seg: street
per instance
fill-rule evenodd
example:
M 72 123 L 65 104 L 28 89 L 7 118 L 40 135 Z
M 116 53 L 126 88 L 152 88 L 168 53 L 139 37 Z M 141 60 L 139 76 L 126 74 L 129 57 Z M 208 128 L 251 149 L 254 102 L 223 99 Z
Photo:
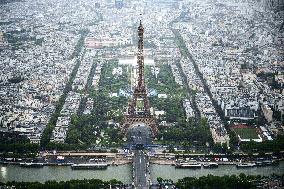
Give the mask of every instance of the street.
M 147 173 L 148 175 L 147 166 L 147 158 L 143 150 L 135 150 L 134 155 L 133 161 L 134 177 L 134 183 L 137 189 L 145 189 L 150 187 L 148 187 L 147 178 L 148 178 Z

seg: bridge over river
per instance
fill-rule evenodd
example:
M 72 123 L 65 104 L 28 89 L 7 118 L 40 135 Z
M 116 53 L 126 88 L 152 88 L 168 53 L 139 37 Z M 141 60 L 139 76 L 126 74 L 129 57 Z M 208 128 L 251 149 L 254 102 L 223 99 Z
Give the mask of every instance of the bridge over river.
M 149 128 L 142 124 L 140 124 L 135 127 L 131 128 L 128 133 L 128 140 L 131 147 L 131 149 L 134 153 L 133 162 L 133 186 L 138 189 L 146 189 L 150 188 L 150 180 L 149 163 L 147 154 L 145 150 L 144 151 L 144 146 L 152 143 L 151 137 L 151 132 Z

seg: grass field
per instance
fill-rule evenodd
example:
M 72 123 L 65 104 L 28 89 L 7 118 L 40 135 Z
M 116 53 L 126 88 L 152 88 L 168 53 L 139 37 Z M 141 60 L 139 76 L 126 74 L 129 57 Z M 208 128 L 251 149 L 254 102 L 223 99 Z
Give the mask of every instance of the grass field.
M 255 128 L 234 128 L 234 130 L 238 136 L 239 135 L 242 139 L 258 139 L 258 135 Z

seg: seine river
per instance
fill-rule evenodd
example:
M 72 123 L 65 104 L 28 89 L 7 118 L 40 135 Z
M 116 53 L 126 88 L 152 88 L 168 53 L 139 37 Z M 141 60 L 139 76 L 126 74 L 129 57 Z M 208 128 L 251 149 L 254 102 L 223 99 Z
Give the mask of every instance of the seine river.
M 132 178 L 131 171 L 131 165 L 126 165 L 114 166 L 110 166 L 105 170 L 73 170 L 68 166 L 46 166 L 42 168 L 24 168 L 19 166 L 13 165 L 0 165 L 0 182 L 14 181 L 36 181 L 43 182 L 49 180 L 65 181 L 72 179 L 90 179 L 94 178 L 106 180 L 109 180 L 114 178 L 121 181 L 125 183 L 131 183 Z M 167 165 L 150 165 L 151 177 L 152 181 L 156 182 L 156 177 L 161 177 L 167 179 L 171 179 L 175 181 L 180 178 L 187 177 L 198 177 L 210 174 L 219 176 L 226 175 L 237 174 L 243 173 L 251 175 L 271 175 L 272 173 L 279 174 L 284 174 L 284 162 L 281 162 L 278 166 L 256 167 L 254 168 L 238 169 L 234 166 L 230 165 L 219 165 L 219 168 L 215 169 L 199 169 L 195 170 L 189 169 L 177 169 L 173 166 Z

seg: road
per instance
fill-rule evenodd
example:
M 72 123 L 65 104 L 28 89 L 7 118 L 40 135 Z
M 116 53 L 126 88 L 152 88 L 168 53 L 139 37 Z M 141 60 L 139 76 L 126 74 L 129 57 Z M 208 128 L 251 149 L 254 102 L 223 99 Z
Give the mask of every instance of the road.
M 129 129 L 127 136 L 129 144 L 133 145 L 140 144 L 146 145 L 147 144 L 152 144 L 151 133 L 150 129 L 142 123 L 140 123 Z
M 148 168 L 149 165 L 148 160 L 144 147 L 146 144 L 150 144 L 152 143 L 151 134 L 149 128 L 142 123 L 140 123 L 130 129 L 128 133 L 128 140 L 130 145 L 132 146 L 134 154 L 133 161 L 133 179 L 134 187 L 137 189 L 148 189 L 149 187 L 149 183 L 148 181 L 150 177 L 149 175 Z
M 140 189 L 145 189 L 149 188 L 148 184 L 148 174 L 147 167 L 148 161 L 144 151 L 142 150 L 135 150 L 134 153 L 133 163 L 134 175 L 134 182 L 135 188 Z

